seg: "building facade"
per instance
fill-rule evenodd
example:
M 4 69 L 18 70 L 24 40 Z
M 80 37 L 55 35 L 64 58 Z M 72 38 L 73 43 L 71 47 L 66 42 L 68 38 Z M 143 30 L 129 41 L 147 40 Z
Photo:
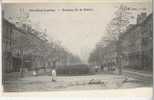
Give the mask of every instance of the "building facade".
M 152 14 L 149 14 L 147 17 L 146 13 L 141 13 L 141 14 L 137 16 L 137 23 L 134 25 L 131 24 L 124 33 L 119 36 L 119 40 L 111 41 L 105 46 L 101 48 L 97 49 L 96 55 L 95 59 L 93 60 L 99 61 L 97 65 L 99 65 L 103 67 L 107 67 L 109 71 L 110 70 L 111 70 L 116 67 L 116 68 L 119 67 L 119 63 L 121 67 L 137 69 L 140 69 L 151 70 L 153 66 L 153 21 Z
M 152 18 L 152 14 L 151 14 L 145 18 L 145 16 L 146 14 L 142 14 L 141 12 L 141 15 L 138 15 L 137 24 L 127 30 L 125 33 L 120 36 L 121 49 L 122 57 L 123 57 L 121 62 L 123 67 L 131 67 L 137 69 L 152 69 L 152 57 L 153 53 L 152 52 L 153 48 L 152 39 L 152 26 L 153 28 L 152 24 L 153 20 Z M 140 17 L 143 16 L 144 16 L 144 17 Z
M 13 41 L 12 43 L 13 39 L 12 37 L 13 37 L 12 31 L 13 25 L 6 20 L 2 20 L 3 25 L 2 34 L 2 66 L 6 66 L 2 68 L 3 72 L 5 71 L 6 72 L 10 72 L 8 71 L 13 70 L 12 61 L 13 63 L 12 58 L 12 53 Z
M 45 62 L 42 61 L 44 61 L 43 48 L 44 48 L 43 46 L 47 42 L 41 39 L 30 31 L 30 29 L 27 29 L 22 27 L 18 27 L 14 24 L 10 23 L 8 20 L 4 19 L 3 18 L 2 27 L 3 25 L 2 30 L 2 60 L 3 72 L 19 72 L 21 67 L 28 69 L 32 69 L 36 67 L 42 67 Z

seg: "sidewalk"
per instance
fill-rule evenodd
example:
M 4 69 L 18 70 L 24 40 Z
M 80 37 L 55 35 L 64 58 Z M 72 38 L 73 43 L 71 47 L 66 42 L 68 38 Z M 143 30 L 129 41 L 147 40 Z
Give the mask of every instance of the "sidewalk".
M 131 69 L 123 69 L 123 73 L 124 75 L 132 77 L 140 80 L 147 81 L 152 81 L 153 79 L 153 73 L 152 72 L 144 71 L 137 70 Z
M 140 70 L 132 69 L 128 68 L 124 68 L 126 69 L 122 69 L 126 72 L 135 73 L 135 74 L 148 77 L 153 77 L 153 71 Z
M 124 72 L 128 72 L 134 74 L 146 77 L 153 77 L 153 74 L 149 73 L 140 72 L 129 70 L 123 70 Z

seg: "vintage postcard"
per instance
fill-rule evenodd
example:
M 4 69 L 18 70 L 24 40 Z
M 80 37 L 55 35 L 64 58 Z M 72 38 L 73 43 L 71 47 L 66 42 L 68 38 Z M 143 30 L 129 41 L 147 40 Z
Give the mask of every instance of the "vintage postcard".
M 149 0 L 141 2 L 134 1 L 130 2 L 116 2 L 112 0 L 109 2 L 33 2 L 29 3 L 25 2 L 2 2 L 2 76 L 3 93 L 18 92 L 44 92 L 48 91 L 52 92 L 57 91 L 88 91 L 97 90 L 101 91 L 106 90 L 113 90 L 117 91 L 121 89 L 132 89 L 153 88 L 153 24 L 152 1 Z

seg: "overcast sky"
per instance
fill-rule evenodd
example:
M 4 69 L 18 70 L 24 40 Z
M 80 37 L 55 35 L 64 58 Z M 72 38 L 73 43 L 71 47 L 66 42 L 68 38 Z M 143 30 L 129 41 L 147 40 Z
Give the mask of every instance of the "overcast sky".
M 56 40 L 61 41 L 61 44 L 71 52 L 76 55 L 80 56 L 81 59 L 85 61 L 87 60 L 89 54 L 95 46 L 96 42 L 98 42 L 101 38 L 101 37 L 105 36 L 105 28 L 106 26 L 112 18 L 116 9 L 119 4 L 115 3 L 111 3 L 93 4 L 86 4 L 82 3 L 84 4 L 11 4 L 3 5 L 4 13 L 5 13 L 5 17 L 14 16 L 19 16 L 20 8 L 24 8 L 25 11 L 29 13 L 30 17 L 31 22 L 32 20 L 32 25 L 38 28 L 38 25 L 35 24 L 39 24 L 41 29 L 45 28 L 47 29 L 47 33 L 49 40 Z M 132 6 L 132 7 L 143 8 L 145 7 L 148 11 L 151 11 L 151 6 L 148 4 L 136 4 L 132 3 L 134 4 L 128 4 Z M 90 11 L 74 11 L 74 8 L 75 9 L 79 10 L 85 8 L 89 10 Z M 73 10 L 73 11 L 62 11 L 62 9 L 66 9 Z M 47 11 L 37 11 L 35 10 L 40 10 L 42 9 Z

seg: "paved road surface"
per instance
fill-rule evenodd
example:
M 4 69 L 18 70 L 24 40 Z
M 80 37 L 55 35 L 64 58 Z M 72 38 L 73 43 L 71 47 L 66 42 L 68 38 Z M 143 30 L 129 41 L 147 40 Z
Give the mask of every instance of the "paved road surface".
M 130 77 L 126 77 L 122 75 L 121 76 L 117 75 L 109 74 L 99 74 L 97 75 L 79 76 L 58 76 L 56 82 L 52 82 L 51 80 L 51 76 L 41 76 L 33 77 L 35 76 L 30 77 L 26 77 L 15 80 L 10 81 L 6 81 L 4 87 L 6 92 L 7 91 L 14 91 L 18 92 L 23 91 L 48 91 L 57 90 L 55 91 L 62 90 L 85 90 L 102 89 L 110 89 L 127 88 L 141 87 L 145 86 L 145 84 L 143 81 L 139 81 L 135 79 Z M 150 86 L 148 85 L 150 84 L 146 85 L 146 86 Z M 92 84 L 89 83 L 91 82 Z

